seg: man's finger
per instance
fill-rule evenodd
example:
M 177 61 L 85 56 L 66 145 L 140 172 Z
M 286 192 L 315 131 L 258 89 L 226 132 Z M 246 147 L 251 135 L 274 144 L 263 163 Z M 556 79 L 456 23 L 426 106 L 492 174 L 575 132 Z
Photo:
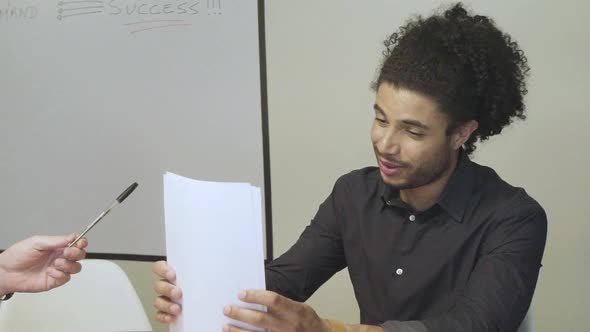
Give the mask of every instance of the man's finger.
M 158 313 L 157 311 L 155 318 L 160 322 L 164 324 L 168 324 L 172 323 L 175 319 L 176 317 L 171 315 L 164 312 L 159 311 Z
M 161 278 L 166 279 L 169 281 L 174 282 L 176 278 L 176 274 L 175 272 L 169 264 L 165 261 L 161 260 L 156 262 L 152 265 L 152 271 Z
M 34 236 L 28 239 L 32 244 L 35 249 L 44 251 L 62 248 L 66 248 L 68 244 L 75 239 L 76 235 L 71 233 L 70 235 L 58 236 Z
M 171 302 L 167 298 L 161 297 L 157 297 L 154 302 L 153 304 L 156 309 L 160 312 L 161 312 L 175 316 L 179 315 L 181 312 L 181 308 L 179 304 Z
M 263 290 L 244 290 L 239 293 L 238 298 L 242 301 L 247 303 L 258 304 L 266 306 L 270 309 L 276 310 L 281 309 L 288 310 L 292 301 L 287 298 L 282 296 L 274 292 Z
M 168 297 L 172 299 L 179 300 L 182 298 L 182 293 L 181 289 L 172 284 L 165 280 L 159 280 L 154 282 L 154 289 L 155 291 L 159 296 L 163 296 Z
M 53 267 L 48 267 L 47 272 L 48 276 L 52 278 L 54 282 L 48 282 L 48 286 L 47 290 L 63 285 L 69 281 L 71 277 L 70 278 L 70 274 L 58 270 Z
M 75 274 L 80 272 L 82 267 L 80 263 L 76 262 L 69 261 L 63 258 L 60 258 L 56 259 L 53 265 L 55 269 L 70 274 Z
M 47 275 L 48 275 L 52 278 L 57 280 L 64 279 L 69 280 L 69 274 L 65 272 L 59 270 L 52 266 L 49 266 L 47 269 Z
M 77 242 L 75 246 L 80 249 L 84 249 L 88 246 L 88 242 L 87 238 L 83 237 Z
M 254 326 L 268 329 L 275 330 L 273 327 L 276 323 L 276 319 L 269 313 L 237 306 L 229 305 L 224 308 L 223 312 L 226 316 L 235 320 L 243 322 Z
M 63 257 L 64 257 L 68 260 L 72 261 L 76 261 L 84 259 L 86 256 L 86 251 L 82 249 L 76 247 L 72 247 L 70 248 L 65 248 L 63 252 Z

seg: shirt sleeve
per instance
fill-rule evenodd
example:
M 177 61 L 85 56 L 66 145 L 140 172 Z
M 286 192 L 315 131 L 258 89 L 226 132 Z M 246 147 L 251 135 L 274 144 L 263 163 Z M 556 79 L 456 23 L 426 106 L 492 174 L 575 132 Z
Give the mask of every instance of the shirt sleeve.
M 525 316 L 530 304 L 537 281 L 546 240 L 547 228 L 547 216 L 538 204 L 528 206 L 510 207 L 503 212 L 511 214 L 491 224 L 490 234 L 482 244 L 482 253 L 474 269 L 464 290 L 456 296 L 456 302 L 453 308 L 444 314 L 432 317 L 427 317 L 419 321 L 425 328 L 420 327 L 416 321 L 397 321 L 385 322 L 383 326 L 387 332 L 409 331 L 416 332 L 461 332 L 516 331 Z
M 381 325 L 380 326 L 387 332 L 428 332 L 427 328 L 422 322 L 418 321 L 388 321 Z
M 336 184 L 331 194 L 320 206 L 318 211 L 310 224 L 304 231 L 296 242 L 289 250 L 266 266 L 266 281 L 267 289 L 275 292 L 294 300 L 304 302 L 326 281 L 337 272 L 343 269 L 346 265 L 341 235 L 340 222 L 340 210 L 344 201 L 345 191 L 343 182 L 341 178 Z

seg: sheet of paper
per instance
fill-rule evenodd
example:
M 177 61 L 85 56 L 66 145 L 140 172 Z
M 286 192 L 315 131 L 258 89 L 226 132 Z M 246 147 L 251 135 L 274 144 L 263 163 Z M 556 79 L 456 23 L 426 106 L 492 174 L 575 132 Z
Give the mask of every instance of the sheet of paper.
M 171 332 L 182 332 L 197 331 L 209 332 L 220 331 L 225 323 L 229 323 L 244 327 L 245 325 L 231 320 L 223 315 L 223 307 L 231 303 L 263 311 L 266 308 L 242 303 L 237 297 L 239 291 L 246 289 L 265 289 L 261 190 L 246 183 L 223 183 L 200 181 L 187 178 L 168 172 L 164 176 L 164 200 L 167 258 L 177 274 L 177 285 L 184 291 L 181 303 L 184 311 L 170 328 Z M 247 329 L 262 331 L 251 326 Z

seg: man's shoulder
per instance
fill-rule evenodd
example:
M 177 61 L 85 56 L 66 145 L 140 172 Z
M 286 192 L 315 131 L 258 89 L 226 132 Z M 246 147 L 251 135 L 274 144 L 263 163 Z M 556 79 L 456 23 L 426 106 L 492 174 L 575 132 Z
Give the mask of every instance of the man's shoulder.
M 474 193 L 471 199 L 470 208 L 467 212 L 469 223 L 477 227 L 484 225 L 483 229 L 486 233 L 486 240 L 482 246 L 483 252 L 490 252 L 504 249 L 498 249 L 512 242 L 515 246 L 519 243 L 535 243 L 540 245 L 541 253 L 547 233 L 547 214 L 543 208 L 524 188 L 512 185 L 503 179 L 490 167 L 476 165 Z
M 512 209 L 521 210 L 523 209 L 532 210 L 542 209 L 541 205 L 522 187 L 514 186 L 503 179 L 495 170 L 490 167 L 473 163 L 474 167 L 474 190 L 477 194 L 473 198 L 499 209 Z

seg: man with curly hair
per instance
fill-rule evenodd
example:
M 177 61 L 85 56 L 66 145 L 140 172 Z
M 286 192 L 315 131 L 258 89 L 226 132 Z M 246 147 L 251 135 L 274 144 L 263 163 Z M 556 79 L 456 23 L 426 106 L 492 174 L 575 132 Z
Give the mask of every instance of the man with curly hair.
M 547 220 L 543 208 L 522 189 L 507 184 L 491 169 L 470 161 L 469 156 L 475 149 L 475 143 L 497 134 L 515 118 L 524 118 L 525 79 L 529 69 L 523 53 L 507 34 L 502 33 L 489 18 L 468 13 L 460 3 L 440 15 L 413 19 L 387 40 L 384 61 L 374 87 L 376 91 L 375 116 L 371 137 L 378 165 L 354 171 L 340 178 L 310 224 L 293 247 L 266 267 L 267 291 L 247 290 L 238 295 L 243 302 L 267 305 L 267 313 L 231 305 L 223 309 L 228 317 L 274 331 L 380 331 L 403 332 L 516 331 L 527 311 L 535 288 L 546 240 Z M 319 317 L 311 307 L 303 303 L 330 277 L 347 266 L 361 313 L 361 325 L 348 325 Z M 170 301 L 180 299 L 182 291 L 165 280 L 156 283 L 158 319 L 169 324 L 181 311 L 180 306 Z M 175 280 L 174 269 L 162 261 L 154 264 L 154 270 L 162 279 Z M 247 331 L 232 325 L 223 326 L 224 331 Z

